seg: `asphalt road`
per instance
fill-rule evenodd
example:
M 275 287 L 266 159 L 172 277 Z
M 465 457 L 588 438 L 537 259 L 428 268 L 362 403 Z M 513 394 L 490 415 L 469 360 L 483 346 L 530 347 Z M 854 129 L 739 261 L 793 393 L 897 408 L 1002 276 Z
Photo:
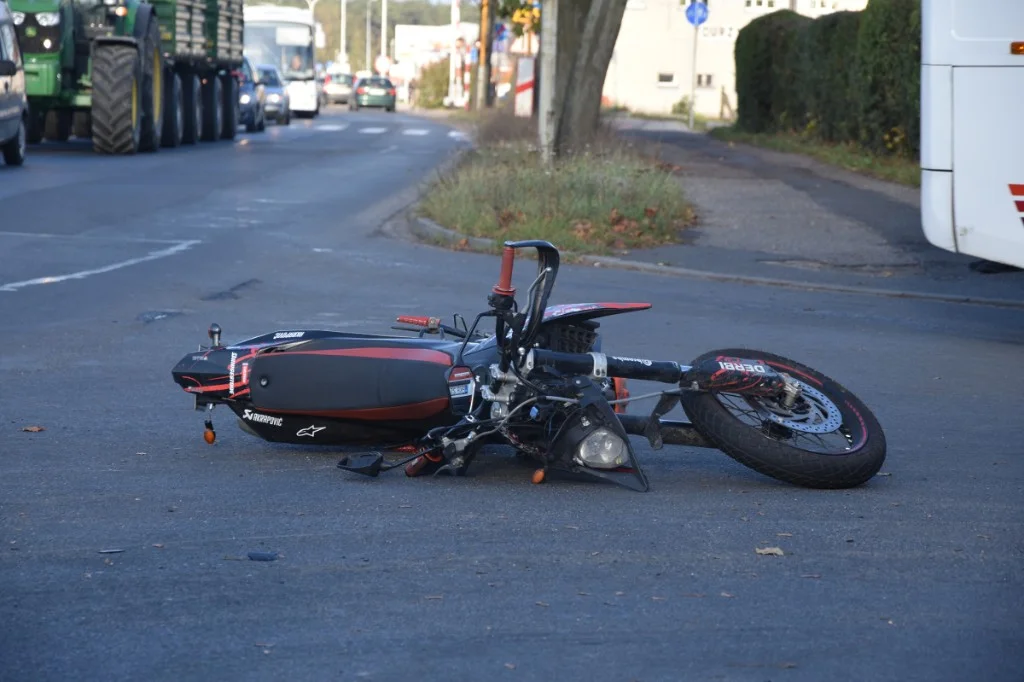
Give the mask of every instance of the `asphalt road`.
M 260 443 L 217 410 L 218 442 L 208 447 L 189 397 L 171 382 L 169 369 L 218 321 L 228 342 L 270 330 L 309 326 L 380 332 L 399 314 L 475 314 L 498 273 L 495 258 L 396 241 L 380 227 L 413 196 L 416 184 L 461 143 L 443 125 L 399 114 L 342 112 L 229 143 L 129 159 L 97 159 L 80 142 L 33 152 L 25 168 L 0 172 L 0 679 L 263 680 L 898 680 L 1016 682 L 1024 679 L 1024 452 L 1020 444 L 1024 311 L 697 282 L 600 268 L 563 267 L 555 301 L 649 300 L 654 309 L 605 321 L 606 350 L 685 362 L 711 347 L 748 346 L 792 356 L 842 381 L 875 409 L 891 446 L 883 474 L 856 491 L 808 491 L 766 479 L 713 450 L 637 448 L 654 488 L 647 495 L 598 484 L 554 480 L 531 486 L 530 470 L 502 451 L 480 458 L 468 478 L 406 479 L 399 471 L 372 481 L 337 470 L 338 453 Z M 274 562 L 249 561 L 251 551 L 280 552 Z M 765 546 L 780 546 L 785 557 L 757 555 Z

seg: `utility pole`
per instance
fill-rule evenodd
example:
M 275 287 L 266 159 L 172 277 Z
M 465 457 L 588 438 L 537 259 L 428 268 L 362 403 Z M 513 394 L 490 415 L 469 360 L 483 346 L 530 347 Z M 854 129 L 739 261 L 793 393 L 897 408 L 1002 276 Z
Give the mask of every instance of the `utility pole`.
M 380 45 L 380 56 L 387 56 L 388 52 L 387 47 L 388 43 L 387 38 L 388 33 L 387 18 L 388 0 L 382 0 L 382 6 L 381 32 Z
M 348 64 L 347 45 L 347 0 L 340 0 L 341 4 L 341 17 L 339 58 L 344 64 Z
M 372 9 L 371 0 L 367 0 L 366 17 L 365 51 L 365 69 L 371 70 L 371 59 L 370 55 L 371 47 L 371 25 L 370 20 Z
M 557 118 L 556 68 L 557 60 L 557 0 L 543 0 L 541 12 L 541 34 L 540 39 L 541 77 L 539 91 L 539 108 L 538 127 L 543 163 L 550 166 L 554 158 Z
M 487 105 L 489 84 L 489 71 L 488 67 L 490 62 L 490 22 L 491 16 L 489 0 L 481 0 L 480 37 L 480 48 L 478 52 L 476 102 L 477 109 L 481 110 Z

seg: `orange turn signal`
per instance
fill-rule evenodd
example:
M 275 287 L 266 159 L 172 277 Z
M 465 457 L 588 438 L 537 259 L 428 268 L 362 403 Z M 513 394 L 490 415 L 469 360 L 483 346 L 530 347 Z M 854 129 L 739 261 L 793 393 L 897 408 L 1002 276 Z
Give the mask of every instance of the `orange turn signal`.
M 1016 55 L 1024 55 L 1024 41 L 1016 41 L 1010 43 L 1010 53 Z
M 120 6 L 115 9 L 115 14 L 120 17 L 126 16 L 128 12 L 128 8 L 124 6 Z

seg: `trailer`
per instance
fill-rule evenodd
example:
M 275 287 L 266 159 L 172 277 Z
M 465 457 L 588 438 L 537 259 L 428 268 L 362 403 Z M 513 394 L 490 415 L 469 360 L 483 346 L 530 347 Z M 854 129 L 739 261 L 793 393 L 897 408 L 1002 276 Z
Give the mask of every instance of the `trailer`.
M 238 122 L 238 71 L 242 64 L 244 41 L 243 0 L 9 0 L 23 56 L 30 110 L 28 130 L 29 143 L 67 140 L 70 136 L 91 137 L 94 151 L 104 154 L 131 154 L 187 144 L 235 138 Z

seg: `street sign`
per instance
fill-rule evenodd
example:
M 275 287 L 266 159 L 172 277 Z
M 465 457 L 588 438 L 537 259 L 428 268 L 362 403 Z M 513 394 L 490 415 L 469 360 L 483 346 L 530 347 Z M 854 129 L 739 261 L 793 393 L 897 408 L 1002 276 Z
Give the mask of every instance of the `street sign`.
M 697 27 L 707 21 L 708 17 L 708 9 L 707 4 L 698 0 L 691 0 L 685 11 L 685 15 L 689 23 Z

